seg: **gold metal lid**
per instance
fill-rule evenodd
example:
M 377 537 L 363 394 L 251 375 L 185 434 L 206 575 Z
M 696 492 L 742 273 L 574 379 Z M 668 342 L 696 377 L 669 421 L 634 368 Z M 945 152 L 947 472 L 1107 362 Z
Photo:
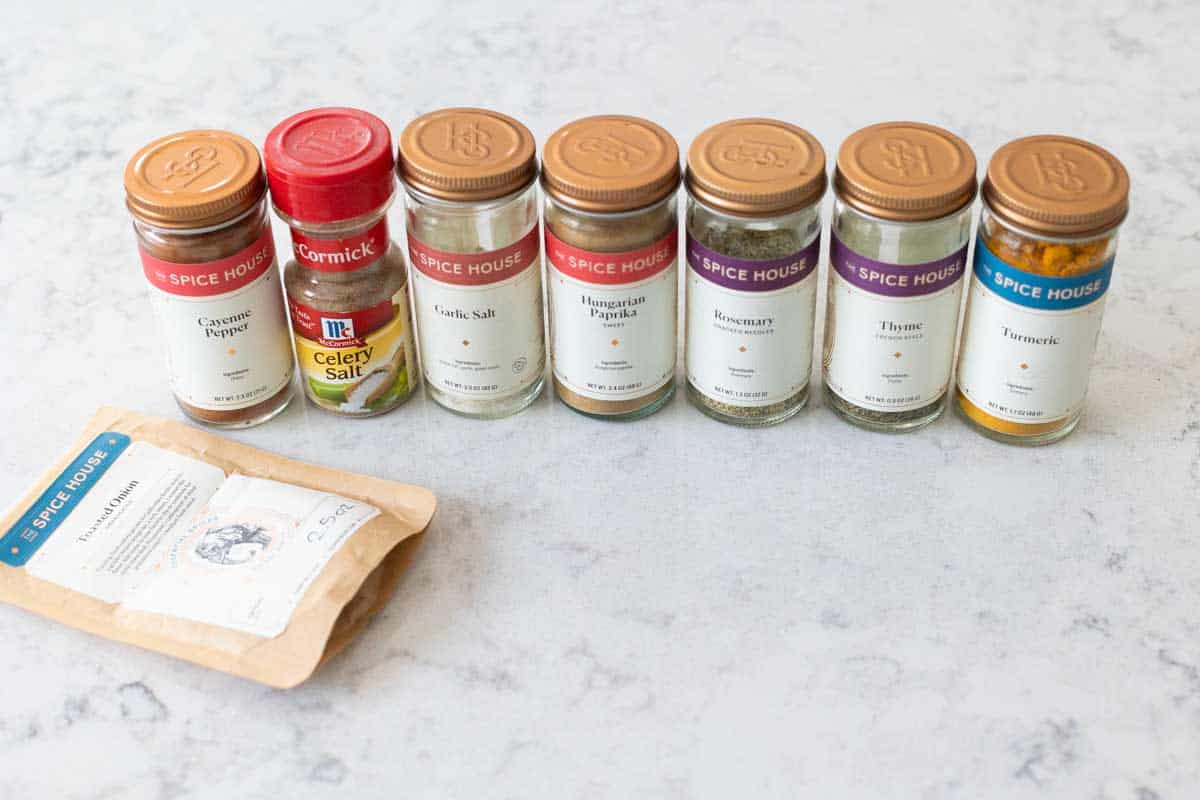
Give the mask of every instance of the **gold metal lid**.
M 1003 146 L 992 156 L 982 190 L 984 199 L 996 216 L 1026 230 L 1052 235 L 1079 236 L 1100 232 L 1118 225 L 1128 213 L 1129 176 L 1121 161 L 1104 149 L 1086 141 L 1060 135 L 1038 135 L 1018 139 Z
M 821 198 L 827 186 L 824 149 L 808 131 L 788 123 L 764 118 L 747 118 L 728 121 L 710 127 L 697 136 L 689 148 L 686 181 L 688 190 L 700 201 L 720 211 L 741 215 L 781 214 L 807 206 Z
M 504 114 L 480 108 L 448 108 L 424 114 L 411 122 L 401 133 L 398 146 L 397 171 L 401 179 L 417 191 L 445 200 L 467 202 L 493 199 L 518 191 L 535 179 L 537 173 L 536 148 L 533 135 L 523 124 Z
M 543 186 L 548 193 L 565 204 L 583 211 L 600 212 L 616 212 L 632 210 L 653 204 L 673 193 L 680 182 L 679 152 L 675 140 L 665 129 L 650 121 L 632 116 L 606 115 L 579 119 L 559 128 L 546 141 L 543 152 L 542 173 Z
M 920 221 L 934 219 L 953 213 L 972 203 L 977 191 L 976 160 L 972 150 L 963 139 L 939 127 L 917 122 L 885 122 L 859 129 L 844 140 L 839 150 L 834 178 L 835 189 L 845 203 L 867 214 L 893 221 Z
M 126 166 L 124 177 L 128 208 L 135 216 L 145 221 L 166 227 L 183 228 L 213 225 L 236 217 L 250 208 L 261 199 L 266 187 L 260 156 L 254 145 L 242 136 L 219 130 L 195 130 L 172 134 L 153 141 L 136 152 Z

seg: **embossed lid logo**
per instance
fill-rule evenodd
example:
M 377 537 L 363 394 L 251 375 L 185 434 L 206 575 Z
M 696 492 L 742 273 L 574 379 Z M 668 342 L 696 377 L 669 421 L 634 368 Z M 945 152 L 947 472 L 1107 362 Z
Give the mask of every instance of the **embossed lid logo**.
M 1042 185 L 1052 187 L 1067 193 L 1078 193 L 1084 191 L 1088 188 L 1087 183 L 1077 174 L 1078 164 L 1070 159 L 1061 151 L 1056 151 L 1049 154 L 1039 152 L 1031 153 L 1032 158 Z
M 337 159 L 356 154 L 366 142 L 369 136 L 368 130 L 357 126 L 329 125 L 311 126 L 294 145 L 294 153 L 308 153 L 316 156 Z
M 618 163 L 627 167 L 632 166 L 634 161 L 642 160 L 649 156 L 648 151 L 622 139 L 610 131 L 602 135 L 585 137 L 580 139 L 576 146 L 581 153 L 595 153 L 601 160 L 611 163 Z
M 492 152 L 490 145 L 492 141 L 491 135 L 480 126 L 478 122 L 472 121 L 451 120 L 446 126 L 447 134 L 447 149 L 465 158 L 479 160 L 489 157 Z
M 915 144 L 906 138 L 892 137 L 881 142 L 881 147 L 885 153 L 883 164 L 895 171 L 902 177 L 932 177 L 933 173 L 926 145 L 922 144 Z
M 173 188 L 184 189 L 201 177 L 221 165 L 217 149 L 210 145 L 199 145 L 188 148 L 183 154 L 181 159 L 171 158 L 163 163 L 162 182 Z
M 739 142 L 731 142 L 723 146 L 718 158 L 731 163 L 767 167 L 786 168 L 791 161 L 790 154 L 796 149 L 792 146 L 777 144 L 765 141 L 746 138 L 742 138 Z

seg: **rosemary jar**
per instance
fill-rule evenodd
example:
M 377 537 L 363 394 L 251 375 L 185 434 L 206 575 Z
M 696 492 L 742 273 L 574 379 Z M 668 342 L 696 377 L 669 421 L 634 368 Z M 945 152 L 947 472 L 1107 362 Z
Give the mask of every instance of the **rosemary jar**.
M 975 156 L 965 140 L 939 127 L 913 122 L 888 122 L 855 131 L 840 147 L 834 177 L 835 203 L 831 229 L 830 264 L 822 371 L 829 405 L 841 418 L 864 428 L 886 432 L 910 432 L 929 425 L 943 413 L 949 392 L 977 181 Z
M 702 131 L 689 148 L 687 169 L 685 358 L 688 397 L 704 413 L 720 421 L 745 426 L 762 426 L 782 422 L 803 408 L 809 396 L 821 227 L 820 202 L 827 185 L 824 150 L 813 136 L 799 127 L 770 119 L 752 118 L 724 122 Z
M 1128 211 L 1129 177 L 1124 167 L 1111 153 L 1089 142 L 1064 136 L 1042 135 L 1015 140 L 999 149 L 990 162 L 982 189 L 983 205 L 958 367 L 956 407 L 969 424 L 986 436 L 1011 444 L 1042 445 L 1062 439 L 1076 427 L 1082 414 L 1092 362 L 1114 264 L 1118 229 Z
M 170 385 L 179 407 L 190 419 L 218 427 L 244 427 L 258 424 L 280 413 L 291 401 L 294 368 L 273 239 L 266 207 L 266 186 L 260 156 L 253 144 L 241 136 L 217 130 L 196 130 L 169 135 L 147 144 L 132 157 L 124 173 L 124 182 L 141 258 L 166 352 Z
M 394 195 L 393 155 L 390 132 L 381 119 L 364 111 L 347 108 L 323 108 L 298 113 L 279 123 L 268 135 L 265 147 L 267 172 L 276 213 L 290 226 L 294 258 L 285 266 L 284 277 L 295 347 L 307 397 L 319 408 L 345 417 L 370 417 L 394 409 L 412 396 L 418 377 L 409 308 L 406 265 L 402 253 L 390 239 L 386 214 Z
M 438 404 L 458 414 L 478 418 L 500 418 L 519 412 L 535 401 L 544 386 L 545 342 L 536 186 L 537 166 L 534 139 L 528 128 L 509 116 L 482 109 L 454 108 L 427 113 L 410 123 L 401 134 L 396 168 L 406 189 L 407 233 L 419 345 L 427 392 Z
M 577 120 L 554 132 L 544 146 L 541 182 L 545 192 L 545 228 L 552 370 L 556 394 L 566 405 L 583 414 L 606 419 L 628 419 L 646 416 L 663 407 L 673 394 L 677 352 L 678 248 L 677 191 L 680 181 L 678 147 L 668 132 L 648 120 L 625 116 L 597 116 Z

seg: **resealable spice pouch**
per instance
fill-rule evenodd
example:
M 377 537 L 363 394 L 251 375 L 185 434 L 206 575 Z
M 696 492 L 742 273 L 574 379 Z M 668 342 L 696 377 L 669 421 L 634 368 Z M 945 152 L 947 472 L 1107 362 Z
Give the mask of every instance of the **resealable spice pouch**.
M 349 643 L 389 598 L 435 508 L 435 497 L 426 489 L 303 463 L 240 444 L 181 423 L 107 407 L 97 413 L 74 446 L 0 520 L 0 600 L 103 637 L 144 647 L 280 688 L 296 686 Z

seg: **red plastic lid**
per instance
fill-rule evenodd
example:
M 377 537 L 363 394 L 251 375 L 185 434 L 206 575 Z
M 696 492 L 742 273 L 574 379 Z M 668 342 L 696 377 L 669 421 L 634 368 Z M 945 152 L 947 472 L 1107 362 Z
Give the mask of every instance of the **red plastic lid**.
M 269 133 L 264 146 L 266 173 L 274 204 L 279 211 L 297 220 L 320 223 L 338 221 L 363 215 L 385 204 L 394 192 L 394 159 L 389 128 L 381 119 L 365 111 L 336 107 L 310 110 L 293 115 L 281 122 Z

